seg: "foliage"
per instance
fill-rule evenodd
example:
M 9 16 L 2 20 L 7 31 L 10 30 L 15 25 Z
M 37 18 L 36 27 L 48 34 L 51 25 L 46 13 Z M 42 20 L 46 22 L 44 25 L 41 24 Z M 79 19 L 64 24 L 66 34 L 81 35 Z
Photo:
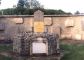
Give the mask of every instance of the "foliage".
M 3 11 L 3 15 L 32 15 L 37 9 L 38 11 L 38 9 L 43 11 L 45 15 L 65 15 L 63 14 L 68 15 L 72 14 L 71 13 L 67 13 L 61 10 L 46 9 L 39 8 L 31 9 L 23 8 L 17 7 L 19 8 L 12 8 L 8 9 L 0 10 L 0 15 L 2 15 L 2 11 Z
M 78 11 L 76 11 L 75 14 L 80 14 L 80 12 Z
M 0 15 L 30 15 L 34 14 L 35 11 L 39 9 L 43 11 L 45 15 L 55 15 L 66 14 L 70 15 L 72 13 L 67 13 L 61 10 L 57 10 L 49 9 L 44 9 L 37 0 L 30 0 L 32 1 L 28 0 L 19 0 L 17 4 L 17 7 L 13 8 L 6 9 L 0 10 Z
M 41 7 L 40 3 L 36 0 L 19 0 L 17 5 L 17 9 L 19 6 L 19 8 L 23 8 L 32 9 Z
M 43 11 L 45 12 L 44 13 L 48 15 L 58 15 L 63 14 L 67 14 L 67 13 L 61 10 L 55 10 L 51 9 L 47 9 Z
M 22 8 L 24 8 L 25 2 L 25 0 L 19 0 L 17 6 L 17 7 Z

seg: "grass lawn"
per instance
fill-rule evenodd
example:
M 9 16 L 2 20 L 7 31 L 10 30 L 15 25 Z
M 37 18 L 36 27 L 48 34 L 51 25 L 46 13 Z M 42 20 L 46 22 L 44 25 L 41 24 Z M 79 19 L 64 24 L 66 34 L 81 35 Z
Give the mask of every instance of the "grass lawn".
M 0 60 L 12 60 L 12 58 L 8 57 L 7 57 L 0 55 Z
M 64 51 L 64 57 L 60 60 L 84 60 L 84 44 L 61 44 L 60 48 L 61 46 L 61 49 L 65 50 Z
M 8 51 L 12 51 L 12 44 L 0 44 L 0 52 L 3 52 L 6 51 L 4 52 Z
M 12 45 L 8 44 L 0 44 L 0 52 L 5 52 L 12 51 Z M 0 56 L 0 60 L 12 60 L 12 58 L 1 55 Z

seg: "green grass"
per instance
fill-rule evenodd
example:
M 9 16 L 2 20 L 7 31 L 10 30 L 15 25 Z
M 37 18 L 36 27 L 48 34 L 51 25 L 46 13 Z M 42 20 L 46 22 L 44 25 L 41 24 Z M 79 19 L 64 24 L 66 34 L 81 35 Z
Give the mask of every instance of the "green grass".
M 8 44 L 0 44 L 0 52 L 5 52 L 12 51 L 12 45 Z M 0 60 L 12 60 L 12 58 L 11 57 L 7 57 L 2 55 L 0 55 Z
M 12 60 L 12 58 L 8 57 L 7 57 L 0 55 L 0 60 Z
M 84 44 L 71 44 L 73 45 L 69 44 L 61 44 L 60 48 L 61 46 L 61 49 L 65 50 L 64 51 L 64 57 L 60 60 L 84 60 Z
M 10 44 L 0 44 L 0 52 L 6 51 L 4 52 L 8 51 L 12 51 L 12 45 Z

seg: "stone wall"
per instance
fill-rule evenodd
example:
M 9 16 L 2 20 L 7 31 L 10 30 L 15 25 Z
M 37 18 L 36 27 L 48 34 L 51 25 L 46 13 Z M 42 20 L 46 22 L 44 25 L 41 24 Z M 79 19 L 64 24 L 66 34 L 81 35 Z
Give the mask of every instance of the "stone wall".
M 44 22 L 46 29 L 45 27 L 45 32 L 54 33 L 58 33 L 61 39 L 67 38 L 68 39 L 80 40 L 84 40 L 84 29 L 83 24 L 84 26 L 83 22 L 84 24 L 84 16 L 79 16 L 73 15 L 75 16 L 71 15 L 73 16 L 64 16 L 50 15 L 45 15 L 44 18 Z M 12 39 L 14 35 L 22 32 L 33 32 L 33 28 L 34 20 L 33 14 L 32 16 L 30 15 L 28 16 L 24 15 L 26 16 L 22 15 L 24 16 L 19 15 L 19 16 L 14 15 L 12 16 L 0 16 L 0 40 L 4 40 L 5 38 L 5 40 Z

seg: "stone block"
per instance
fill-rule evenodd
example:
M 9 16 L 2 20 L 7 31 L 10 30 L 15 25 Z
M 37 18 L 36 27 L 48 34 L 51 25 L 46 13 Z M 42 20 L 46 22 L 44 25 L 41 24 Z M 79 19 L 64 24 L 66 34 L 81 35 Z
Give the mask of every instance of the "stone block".
M 44 24 L 47 25 L 52 25 L 53 23 L 52 18 L 50 17 L 45 17 L 44 20 Z
M 17 24 L 22 24 L 23 23 L 23 19 L 21 18 L 13 18 L 15 19 L 11 20 Z

